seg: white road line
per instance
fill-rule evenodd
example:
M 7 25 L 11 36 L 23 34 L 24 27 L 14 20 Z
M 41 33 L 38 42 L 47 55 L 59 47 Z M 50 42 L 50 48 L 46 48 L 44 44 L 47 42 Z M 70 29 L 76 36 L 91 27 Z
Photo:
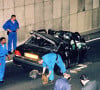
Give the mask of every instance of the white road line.
M 85 41 L 88 42 L 86 43 L 98 40 L 100 40 L 100 38 L 97 38 L 89 40 Z
M 70 69 L 70 73 L 77 73 L 83 69 L 88 67 L 86 66 L 88 65 L 80 64 L 76 66 L 80 66 L 71 70 Z
M 78 64 L 77 66 L 83 67 L 87 67 L 87 65 L 85 64 Z
M 79 66 L 75 68 L 70 70 L 70 73 L 75 73 L 76 74 L 83 69 L 89 67 L 87 66 L 93 63 L 89 62 L 84 64 L 80 64 L 76 65 Z

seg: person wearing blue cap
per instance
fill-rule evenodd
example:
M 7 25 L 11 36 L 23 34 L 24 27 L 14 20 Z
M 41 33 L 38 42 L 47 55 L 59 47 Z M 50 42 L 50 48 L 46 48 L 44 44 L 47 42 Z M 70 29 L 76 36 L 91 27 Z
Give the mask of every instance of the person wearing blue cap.
M 6 41 L 5 37 L 1 37 L 0 40 L 0 83 L 3 83 L 3 79 L 5 71 L 5 65 L 6 55 L 10 61 L 10 55 L 9 57 L 8 52 L 6 46 Z
M 43 57 L 42 55 L 42 59 L 38 61 L 38 63 L 43 65 L 43 73 L 41 74 L 45 74 L 46 68 L 48 68 L 49 72 L 49 74 L 47 76 L 51 82 L 52 81 L 54 80 L 54 68 L 55 64 L 57 64 L 59 68 L 60 68 L 62 73 L 64 74 L 62 75 L 66 74 L 66 68 L 62 59 L 60 55 L 52 52 L 47 54 L 46 53 Z
M 17 20 L 16 19 L 16 15 L 12 15 L 11 17 L 12 18 L 7 21 L 6 22 L 3 26 L 3 29 L 8 32 L 8 53 L 11 54 L 12 54 L 11 50 L 12 44 L 13 41 L 13 46 L 14 52 L 16 50 L 17 40 L 17 32 L 19 28 L 19 24 Z

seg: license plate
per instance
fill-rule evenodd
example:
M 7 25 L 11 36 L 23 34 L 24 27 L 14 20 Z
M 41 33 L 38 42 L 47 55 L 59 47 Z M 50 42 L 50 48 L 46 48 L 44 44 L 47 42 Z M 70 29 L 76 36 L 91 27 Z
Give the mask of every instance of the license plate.
M 38 61 L 39 60 L 39 56 L 35 54 L 29 53 L 24 53 L 24 56 L 28 58 L 33 60 L 34 61 Z

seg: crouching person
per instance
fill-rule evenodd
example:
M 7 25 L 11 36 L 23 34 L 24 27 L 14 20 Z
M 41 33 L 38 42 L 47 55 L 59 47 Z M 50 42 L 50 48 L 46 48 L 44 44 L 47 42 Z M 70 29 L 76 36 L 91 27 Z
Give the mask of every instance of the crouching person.
M 5 37 L 1 37 L 0 40 L 0 83 L 3 83 L 4 82 L 3 78 L 4 78 L 5 69 L 5 65 L 6 57 L 7 56 L 10 61 L 10 55 L 9 57 L 8 52 L 6 46 L 6 38 Z
M 80 77 L 80 81 L 82 85 L 83 86 L 81 90 L 100 90 L 98 84 L 99 83 L 95 81 L 97 80 L 90 81 L 86 75 L 84 74 L 83 73 Z
M 69 74 L 65 74 L 64 77 L 61 78 L 56 80 L 55 87 L 54 85 L 54 90 L 71 90 L 71 84 L 69 83 L 70 75 Z
M 45 54 L 45 55 L 41 57 L 43 58 L 39 61 L 38 62 L 38 63 L 43 65 L 43 70 L 42 74 L 46 74 L 45 73 L 47 67 L 49 71 L 49 75 L 48 73 L 47 77 L 51 82 L 54 80 L 54 67 L 56 63 L 58 66 L 61 70 L 61 71 L 63 74 L 64 76 L 66 73 L 66 68 L 64 64 L 60 55 L 55 53 L 47 53 L 49 54 Z

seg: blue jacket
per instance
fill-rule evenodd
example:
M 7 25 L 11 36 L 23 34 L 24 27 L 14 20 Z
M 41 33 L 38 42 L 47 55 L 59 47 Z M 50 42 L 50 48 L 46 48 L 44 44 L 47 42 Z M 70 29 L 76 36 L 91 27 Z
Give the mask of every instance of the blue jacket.
M 4 44 L 4 48 L 1 44 L 0 42 L 0 57 L 8 55 L 8 50 L 7 52 L 6 44 Z
M 3 29 L 6 31 L 8 29 L 12 30 L 10 31 L 15 31 L 19 28 L 19 24 L 17 20 L 15 20 L 15 23 L 12 23 L 11 19 L 7 20 L 9 21 L 5 21 L 7 22 L 3 25 Z
M 57 79 L 54 87 L 54 90 L 71 90 L 71 85 L 66 78 L 59 78 L 61 79 Z
M 57 55 L 54 53 L 51 53 L 47 54 L 42 57 L 43 61 L 43 67 L 48 67 L 49 71 L 52 71 L 54 68 L 55 62 L 56 64 L 56 59 Z

